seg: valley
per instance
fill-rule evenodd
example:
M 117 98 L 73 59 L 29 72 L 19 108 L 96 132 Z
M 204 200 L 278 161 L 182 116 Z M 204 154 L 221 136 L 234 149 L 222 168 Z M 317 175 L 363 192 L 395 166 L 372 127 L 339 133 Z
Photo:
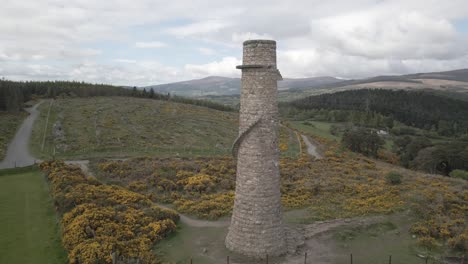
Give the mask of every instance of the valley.
M 0 264 L 466 264 L 468 260 L 468 0 L 434 1 L 411 0 L 321 1 L 184 1 L 5 0 L 0 7 Z
M 157 221 L 166 221 L 161 236 L 147 237 L 135 233 L 134 241 L 119 235 L 119 247 L 139 241 L 145 241 L 145 257 L 168 263 L 177 262 L 215 263 L 229 255 L 233 262 L 252 263 L 250 259 L 229 252 L 224 248 L 223 241 L 233 204 L 236 168 L 234 159 L 230 157 L 231 143 L 237 135 L 238 114 L 195 105 L 163 100 L 116 96 L 81 98 L 63 96 L 53 100 L 45 98 L 38 107 L 39 115 L 33 126 L 30 147 L 34 156 L 46 160 L 65 160 L 68 165 L 57 161 L 44 162 L 40 166 L 48 178 L 49 187 L 63 225 L 77 224 L 84 220 L 92 226 L 95 210 L 104 210 L 102 229 L 117 224 L 123 229 L 136 230 L 133 225 L 115 220 L 114 215 L 121 217 L 141 210 L 144 215 L 150 210 L 169 210 Z M 467 185 L 465 180 L 420 172 L 400 167 L 398 150 L 401 138 L 408 136 L 414 139 L 428 137 L 431 144 L 447 144 L 459 139 L 451 133 L 464 133 L 454 129 L 448 134 L 442 130 L 433 132 L 393 121 L 391 130 L 386 126 L 388 120 L 376 113 L 346 113 L 339 110 L 298 110 L 281 105 L 282 121 L 279 138 L 282 202 L 285 211 L 284 218 L 290 228 L 300 231 L 305 237 L 294 235 L 293 240 L 305 241 L 293 258 L 270 258 L 271 263 L 303 263 L 303 256 L 307 251 L 310 260 L 322 263 L 342 263 L 352 254 L 361 263 L 372 263 L 376 259 L 385 260 L 391 254 L 395 261 L 418 262 L 428 258 L 435 263 L 449 256 L 458 258 L 465 247 L 465 213 Z M 373 157 L 353 152 L 342 145 L 342 139 L 350 128 L 365 126 L 387 132 L 378 156 Z M 60 235 L 70 256 L 92 251 L 95 243 L 105 244 L 115 238 L 100 235 L 92 238 L 72 238 L 77 230 L 70 227 L 69 231 Z M 369 244 L 382 240 L 387 241 L 370 254 L 365 251 Z M 146 229 L 163 223 L 141 222 Z M 18 191 L 21 185 L 6 184 L 7 188 Z M 132 256 L 132 251 L 118 250 L 122 256 Z M 83 210 L 83 219 L 79 218 L 76 210 Z M 102 253 L 97 253 L 97 258 L 109 259 Z M 127 201 L 118 199 L 119 195 L 131 199 Z M 14 175 L 13 171 L 4 171 L 6 175 Z M 169 217 L 176 225 L 169 224 Z M 44 217 L 34 211 L 36 217 Z

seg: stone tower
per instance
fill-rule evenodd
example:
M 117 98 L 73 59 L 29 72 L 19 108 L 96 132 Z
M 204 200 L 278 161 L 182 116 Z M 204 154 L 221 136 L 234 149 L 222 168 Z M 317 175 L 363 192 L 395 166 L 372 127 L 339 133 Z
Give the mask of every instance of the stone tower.
M 226 238 L 226 245 L 228 249 L 248 256 L 263 258 L 267 254 L 271 256 L 277 256 L 286 252 L 285 231 L 283 227 L 280 191 L 278 136 L 278 121 L 277 82 L 282 77 L 276 67 L 276 42 L 271 40 L 251 40 L 243 42 L 243 64 L 236 67 L 242 70 L 240 108 L 239 135 L 233 146 L 233 155 L 237 157 L 237 173 L 235 199 L 233 212 L 228 234 Z

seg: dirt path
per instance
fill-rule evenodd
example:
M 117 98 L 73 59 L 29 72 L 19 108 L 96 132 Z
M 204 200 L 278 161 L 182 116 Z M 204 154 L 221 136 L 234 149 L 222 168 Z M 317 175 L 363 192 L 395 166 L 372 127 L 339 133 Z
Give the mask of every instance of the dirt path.
M 185 224 L 192 227 L 226 227 L 230 225 L 229 219 L 222 219 L 215 221 L 203 220 L 192 218 L 178 212 L 178 213 L 180 217 L 180 221 Z M 174 210 L 174 209 L 166 205 L 160 204 L 155 204 L 158 206 L 162 208 Z
M 317 151 L 317 147 L 311 142 L 307 136 L 303 135 L 301 135 L 302 138 L 307 147 L 307 152 L 308 154 L 313 156 L 317 159 L 321 159 L 322 157 L 322 155 Z
M 0 169 L 7 168 L 22 167 L 32 165 L 35 161 L 34 157 L 30 154 L 29 147 L 29 142 L 32 131 L 33 125 L 35 121 L 39 114 L 38 107 L 42 102 L 42 101 L 30 108 L 24 109 L 31 114 L 24 120 L 23 125 L 21 125 L 12 141 L 10 142 L 5 159 L 0 163 Z
M 69 160 L 64 162 L 66 163 L 65 164 L 70 165 L 74 165 L 79 166 L 85 176 L 88 177 L 95 177 L 89 168 L 89 160 Z

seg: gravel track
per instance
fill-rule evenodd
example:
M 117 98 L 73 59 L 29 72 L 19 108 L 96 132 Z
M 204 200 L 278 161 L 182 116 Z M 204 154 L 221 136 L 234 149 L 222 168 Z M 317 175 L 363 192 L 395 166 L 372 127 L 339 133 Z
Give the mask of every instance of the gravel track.
M 35 163 L 35 158 L 31 154 L 29 150 L 29 141 L 31 136 L 33 125 L 38 116 L 40 112 L 37 110 L 38 106 L 43 102 L 41 101 L 32 107 L 24 109 L 30 114 L 24 121 L 18 130 L 15 136 L 9 145 L 6 156 L 4 160 L 0 162 L 0 169 L 20 167 L 23 167 L 31 165 Z

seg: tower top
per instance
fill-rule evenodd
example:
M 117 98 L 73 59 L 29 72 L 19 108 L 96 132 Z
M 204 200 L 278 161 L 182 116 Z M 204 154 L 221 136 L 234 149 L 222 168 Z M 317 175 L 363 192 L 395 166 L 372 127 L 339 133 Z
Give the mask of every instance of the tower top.
M 266 40 L 258 39 L 256 40 L 248 40 L 243 42 L 243 45 L 246 46 L 258 44 L 275 45 L 276 47 L 276 41 L 272 40 Z
M 257 68 L 276 69 L 276 41 L 272 40 L 248 40 L 243 43 L 243 65 L 238 66 L 237 68 L 240 69 Z

